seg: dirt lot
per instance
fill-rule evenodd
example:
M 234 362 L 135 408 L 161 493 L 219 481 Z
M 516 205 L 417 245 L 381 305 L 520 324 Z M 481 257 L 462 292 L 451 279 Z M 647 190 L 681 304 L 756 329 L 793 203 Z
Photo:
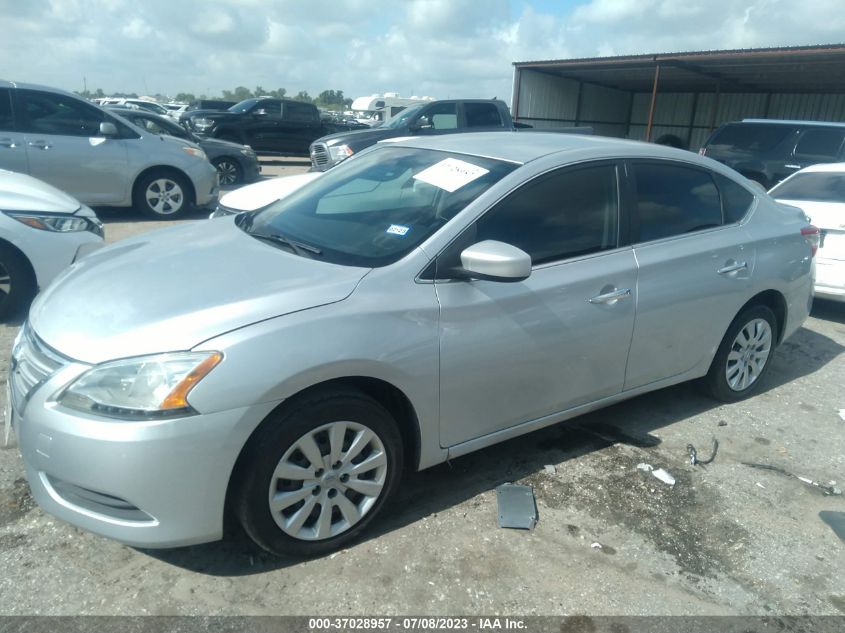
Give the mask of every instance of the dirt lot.
M 650 394 L 406 477 L 397 504 L 360 543 L 340 553 L 307 562 L 280 560 L 258 552 L 236 530 L 225 542 L 165 551 L 137 550 L 78 530 L 48 516 L 32 504 L 16 446 L 0 450 L 0 614 L 462 614 L 485 613 L 546 614 L 845 614 L 845 545 L 818 516 L 821 510 L 845 511 L 845 499 L 777 472 L 750 468 L 740 462 L 767 463 L 837 488 L 845 488 L 845 390 L 845 305 L 818 303 L 805 327 L 779 349 L 762 394 L 736 405 L 716 405 L 687 384 Z M 498 529 L 495 487 L 509 480 L 533 485 L 541 519 L 533 532 Z M 141 221 L 116 211 L 103 213 L 110 241 L 164 224 Z M 8 352 L 18 324 L 0 325 L 0 382 L 5 381 Z M 689 464 L 687 444 L 708 455 L 714 436 L 721 443 L 715 462 L 705 467 Z M 667 469 L 677 480 L 673 488 L 637 467 L 640 462 Z M 264 173 L 299 171 L 303 166 L 278 163 Z

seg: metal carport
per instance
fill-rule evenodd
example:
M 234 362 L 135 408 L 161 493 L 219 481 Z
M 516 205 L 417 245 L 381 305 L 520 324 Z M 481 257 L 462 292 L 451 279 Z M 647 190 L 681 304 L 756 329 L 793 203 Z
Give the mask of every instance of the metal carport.
M 724 122 L 746 118 L 768 118 L 837 121 L 845 121 L 845 44 L 832 45 L 656 54 L 546 61 L 514 62 L 512 109 L 515 119 L 540 129 L 573 126 L 590 126 L 599 134 L 645 140 L 660 140 L 672 135 L 689 149 L 697 149 L 715 127 Z

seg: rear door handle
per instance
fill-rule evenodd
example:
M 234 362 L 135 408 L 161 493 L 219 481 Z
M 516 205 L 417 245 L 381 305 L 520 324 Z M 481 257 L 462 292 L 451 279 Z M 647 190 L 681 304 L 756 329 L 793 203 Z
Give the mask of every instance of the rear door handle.
M 15 139 L 5 137 L 0 139 L 0 147 L 13 148 L 17 147 L 17 143 L 16 143 Z
M 741 270 L 747 269 L 747 262 L 735 262 L 734 264 L 730 264 L 723 267 L 717 270 L 716 272 L 721 275 L 729 275 L 737 272 Z
M 616 289 L 616 290 L 595 296 L 588 299 L 588 302 L 594 304 L 611 304 L 621 299 L 629 298 L 631 294 L 631 290 L 626 288 Z
M 46 141 L 41 140 L 37 141 L 27 143 L 31 147 L 44 150 L 50 149 L 53 146 Z

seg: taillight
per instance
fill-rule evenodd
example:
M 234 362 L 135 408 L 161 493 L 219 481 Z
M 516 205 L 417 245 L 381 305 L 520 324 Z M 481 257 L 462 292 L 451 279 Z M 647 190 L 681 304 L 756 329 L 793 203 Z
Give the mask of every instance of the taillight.
M 820 242 L 820 230 L 815 226 L 809 225 L 801 229 L 801 234 L 805 239 L 811 248 L 811 258 L 816 255 Z

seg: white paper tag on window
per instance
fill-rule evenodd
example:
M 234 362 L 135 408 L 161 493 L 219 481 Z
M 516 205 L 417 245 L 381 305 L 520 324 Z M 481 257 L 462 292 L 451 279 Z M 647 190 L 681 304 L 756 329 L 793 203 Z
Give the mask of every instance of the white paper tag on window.
M 415 179 L 428 183 L 451 193 L 486 174 L 489 170 L 464 161 L 452 158 L 443 160 L 415 175 Z
M 402 236 L 406 235 L 410 227 L 398 225 L 392 225 L 387 229 L 386 233 L 391 234 Z

